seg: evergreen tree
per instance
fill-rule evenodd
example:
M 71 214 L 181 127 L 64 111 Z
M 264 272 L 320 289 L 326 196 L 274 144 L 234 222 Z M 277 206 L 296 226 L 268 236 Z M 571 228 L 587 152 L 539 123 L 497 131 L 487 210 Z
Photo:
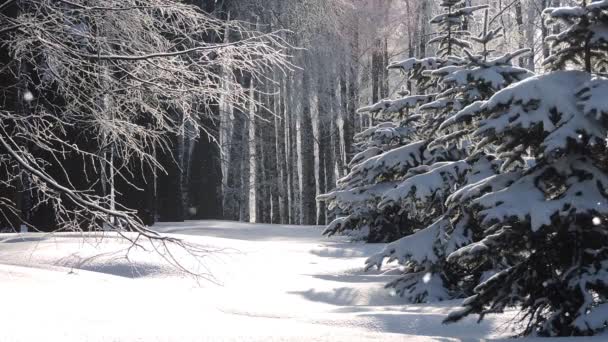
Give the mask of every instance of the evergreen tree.
M 470 6 L 465 6 L 465 1 L 461 0 L 441 0 L 439 6 L 444 9 L 444 13 L 438 15 L 431 19 L 430 23 L 438 26 L 438 35 L 427 43 L 431 44 L 438 43 L 439 47 L 437 53 L 439 57 L 444 58 L 463 54 L 463 50 L 472 48 L 471 42 L 467 39 L 471 34 L 468 30 L 468 22 L 471 18 L 474 12 L 486 8 L 488 5 Z
M 437 129 L 447 114 L 462 107 L 461 99 L 456 97 L 453 89 L 438 85 L 433 74 L 441 70 L 446 71 L 463 64 L 463 60 L 450 54 L 471 45 L 460 37 L 469 35 L 468 31 L 462 29 L 466 21 L 475 12 L 488 6 L 464 7 L 461 1 L 442 1 L 441 6 L 445 8 L 445 13 L 431 20 L 441 28 L 438 37 L 432 40 L 440 45 L 440 56 L 421 59 L 412 58 L 389 65 L 389 69 L 399 69 L 408 74 L 408 79 L 414 81 L 421 92 L 440 92 L 423 95 L 411 95 L 404 91 L 400 93 L 403 97 L 396 100 L 385 99 L 368 107 L 361 108 L 358 112 L 377 114 L 381 120 L 389 120 L 356 136 L 359 152 L 350 163 L 351 172 L 338 182 L 338 190 L 318 197 L 320 201 L 329 201 L 329 209 L 336 209 L 337 217 L 324 232 L 329 235 L 348 232 L 370 242 L 393 241 L 431 223 L 427 214 L 393 207 L 379 207 L 383 194 L 395 187 L 413 172 L 419 172 L 419 167 L 439 162 L 459 160 L 463 157 L 464 149 L 453 144 L 441 144 L 431 145 L 438 136 Z M 422 115 L 418 110 L 425 110 L 433 113 Z M 391 123 L 390 120 L 397 120 L 398 124 Z
M 395 213 L 381 213 L 376 209 L 383 193 L 395 187 L 398 183 L 398 179 L 406 173 L 408 169 L 430 161 L 434 156 L 425 152 L 424 140 L 419 140 L 415 123 L 421 115 L 407 115 L 411 110 L 433 99 L 433 95 L 417 95 L 409 96 L 406 92 L 402 92 L 403 97 L 396 100 L 384 100 L 371 106 L 359 109 L 360 113 L 372 113 L 385 121 L 354 136 L 358 152 L 348 164 L 352 171 L 337 182 L 338 188 L 330 193 L 319 196 L 319 200 L 329 202 L 328 209 L 336 214 L 336 218 L 328 226 L 324 233 L 328 235 L 339 234 L 349 235 L 357 239 L 364 239 L 370 242 L 392 241 L 408 233 L 402 230 L 404 217 Z
M 499 90 L 512 83 L 531 76 L 527 70 L 513 66 L 510 60 L 528 51 L 524 50 L 494 58 L 490 57 L 492 41 L 500 37 L 500 29 L 488 30 L 487 10 L 483 32 L 473 40 L 481 45 L 481 52 L 475 53 L 464 50 L 466 56 L 461 58 L 451 57 L 458 62 L 436 70 L 430 74 L 445 91 L 432 102 L 420 108 L 429 112 L 426 126 L 441 132 L 429 147 L 443 146 L 447 149 L 461 149 L 468 157 L 419 167 L 410 170 L 402 182 L 395 188 L 385 193 L 379 205 L 380 209 L 393 207 L 423 216 L 432 223 L 409 236 L 388 245 L 384 250 L 367 261 L 368 268 L 375 266 L 380 268 L 385 258 L 389 261 L 397 260 L 405 267 L 405 275 L 387 285 L 414 302 L 444 299 L 465 294 L 470 291 L 471 279 L 477 279 L 483 275 L 484 268 L 477 268 L 472 276 L 465 279 L 459 276 L 464 270 L 446 266 L 446 258 L 451 252 L 474 241 L 478 234 L 475 221 L 468 210 L 458 205 L 450 206 L 446 201 L 455 190 L 493 176 L 502 162 L 490 153 L 491 149 L 485 148 L 475 150 L 469 136 L 476 123 L 465 115 Z
M 475 287 L 474 294 L 465 301 L 463 308 L 450 314 L 447 321 L 456 321 L 472 313 L 478 313 L 482 319 L 486 313 L 502 312 L 506 306 L 520 305 L 526 325 L 523 333 L 549 336 L 590 335 L 606 328 L 608 287 L 606 283 L 608 259 L 606 226 L 608 176 L 606 138 L 608 134 L 608 102 L 605 96 L 608 90 L 608 80 L 598 73 L 604 70 L 607 57 L 608 1 L 578 1 L 578 6 L 547 9 L 544 15 L 567 26 L 563 32 L 549 37 L 553 50 L 546 63 L 556 71 L 525 80 L 500 91 L 472 112 L 481 119 L 474 135 L 482 139 L 476 150 L 493 143 L 499 156 L 505 160 L 501 173 L 459 190 L 448 202 L 473 208 L 484 232 L 481 240 L 453 252 L 448 258 L 449 263 L 475 265 L 503 263 L 503 269 Z M 585 71 L 564 71 L 560 69 L 580 64 Z M 521 163 L 526 157 L 533 158 L 534 163 Z

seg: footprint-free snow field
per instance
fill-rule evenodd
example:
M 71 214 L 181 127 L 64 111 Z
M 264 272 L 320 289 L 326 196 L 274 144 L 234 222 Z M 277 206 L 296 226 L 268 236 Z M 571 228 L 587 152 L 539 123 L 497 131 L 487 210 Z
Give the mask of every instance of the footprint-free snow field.
M 148 251 L 134 246 L 115 235 L 45 234 L 0 234 L 0 282 L 3 316 L 0 322 L 0 341 L 62 341 L 146 342 L 231 341 L 463 341 L 506 338 L 514 333 L 510 328 L 517 318 L 513 312 L 488 318 L 478 325 L 474 316 L 457 324 L 445 325 L 441 323 L 448 311 L 458 305 L 459 301 L 409 306 L 382 287 L 398 273 L 397 269 L 368 272 L 362 271 L 365 258 L 381 249 L 383 244 L 352 244 L 341 238 L 324 239 L 320 227 L 261 225 L 219 221 L 197 221 L 182 223 L 156 225 L 154 229 L 202 246 L 208 251 L 202 260 L 197 261 L 178 248 L 172 249 L 176 260 L 188 269 L 207 276 L 195 278 L 181 272 L 158 255 L 148 243 L 139 240 Z

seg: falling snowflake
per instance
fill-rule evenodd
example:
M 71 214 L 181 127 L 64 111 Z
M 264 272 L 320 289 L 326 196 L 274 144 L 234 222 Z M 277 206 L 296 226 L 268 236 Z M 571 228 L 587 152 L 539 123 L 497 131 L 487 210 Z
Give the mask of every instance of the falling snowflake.
M 422 279 L 425 284 L 430 282 L 432 274 L 430 273 L 426 273 L 423 277 Z
M 28 90 L 24 92 L 23 98 L 26 102 L 30 102 L 35 99 L 34 98 L 33 94 Z
M 597 226 L 601 224 L 602 222 L 602 220 L 598 217 L 594 217 L 592 220 L 593 225 Z

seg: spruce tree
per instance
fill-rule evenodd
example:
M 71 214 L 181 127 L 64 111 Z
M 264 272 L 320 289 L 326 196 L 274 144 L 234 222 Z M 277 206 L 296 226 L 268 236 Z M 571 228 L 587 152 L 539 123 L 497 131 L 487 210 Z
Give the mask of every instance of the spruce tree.
M 502 312 L 506 307 L 516 305 L 521 308 L 526 328 L 521 333 L 548 336 L 589 335 L 604 330 L 608 321 L 608 267 L 608 238 L 606 220 L 608 212 L 608 164 L 606 142 L 608 134 L 608 99 L 608 80 L 602 75 L 608 55 L 608 1 L 578 1 L 577 6 L 546 9 L 545 14 L 549 19 L 566 25 L 566 30 L 548 38 L 553 50 L 546 62 L 552 72 L 527 79 L 502 90 L 470 112 L 481 119 L 474 134 L 482 140 L 476 150 L 495 144 L 497 154 L 505 161 L 499 174 L 463 188 L 448 199 L 451 204 L 473 208 L 484 232 L 481 240 L 453 252 L 448 258 L 449 263 L 470 265 L 503 264 L 503 269 L 476 286 L 473 295 L 464 301 L 462 308 L 449 315 L 447 322 L 456 321 L 472 313 L 479 314 L 482 319 L 486 313 Z M 563 71 L 578 67 L 584 70 Z M 527 159 L 532 159 L 533 163 L 523 163 Z
M 432 102 L 420 108 L 428 112 L 427 126 L 440 132 L 429 146 L 464 150 L 462 159 L 441 162 L 412 169 L 397 187 L 385 193 L 379 205 L 381 209 L 394 207 L 425 216 L 433 223 L 411 235 L 388 245 L 383 251 L 367 260 L 367 268 L 380 267 L 386 258 L 390 262 L 396 259 L 404 267 L 405 275 L 386 285 L 395 289 L 398 294 L 414 302 L 438 300 L 461 296 L 471 291 L 471 284 L 485 274 L 489 267 L 476 268 L 471 276 L 465 277 L 459 276 L 467 269 L 458 269 L 446 264 L 446 258 L 452 252 L 475 241 L 479 234 L 476 223 L 470 212 L 461 206 L 452 206 L 445 202 L 455 190 L 496 175 L 502 161 L 496 158 L 488 148 L 478 149 L 473 148 L 475 140 L 469 136 L 476 124 L 467 114 L 496 92 L 513 83 L 531 76 L 529 71 L 512 65 L 510 61 L 528 51 L 524 50 L 497 57 L 491 57 L 491 46 L 493 41 L 500 37 L 500 29 L 488 30 L 487 10 L 484 28 L 478 37 L 471 38 L 481 46 L 479 53 L 463 50 L 465 57 L 451 57 L 458 63 L 435 70 L 430 74 L 445 91 Z
M 405 223 L 406 217 L 395 212 L 389 213 L 379 212 L 376 207 L 383 194 L 397 185 L 399 179 L 411 168 L 429 161 L 436 156 L 425 153 L 424 141 L 419 140 L 416 121 L 420 119 L 420 115 L 410 113 L 421 104 L 431 101 L 434 95 L 410 95 L 405 91 L 400 93 L 402 97 L 395 100 L 383 100 L 377 104 L 359 109 L 359 113 L 372 113 L 381 123 L 360 133 L 355 136 L 357 154 L 353 157 L 349 165 L 351 172 L 337 182 L 338 188 L 317 198 L 328 203 L 328 209 L 334 212 L 336 216 L 323 233 L 327 235 L 341 234 L 371 242 L 392 241 L 409 233 L 403 229 L 409 227 Z M 419 63 L 413 63 L 412 67 L 421 67 Z
M 455 56 L 462 55 L 465 49 L 472 49 L 472 45 L 469 39 L 471 33 L 468 29 L 468 23 L 474 12 L 488 7 L 487 5 L 469 6 L 465 6 L 465 1 L 461 0 L 442 0 L 439 5 L 444 12 L 432 18 L 430 22 L 438 26 L 438 35 L 429 41 L 429 44 L 438 43 L 437 55 L 442 58 L 447 58 L 451 56 Z
M 464 155 L 465 150 L 458 146 L 445 144 L 430 146 L 438 136 L 437 130 L 444 117 L 456 108 L 461 108 L 462 104 L 451 89 L 438 85 L 435 78 L 430 75 L 437 70 L 462 65 L 464 61 L 460 58 L 450 55 L 471 45 L 463 37 L 471 34 L 462 28 L 473 13 L 488 6 L 464 7 L 462 1 L 442 1 L 441 6 L 445 8 L 445 13 L 433 18 L 432 22 L 439 26 L 438 36 L 431 41 L 439 44 L 439 57 L 432 57 L 421 59 L 411 58 L 404 61 L 391 64 L 388 69 L 399 69 L 406 73 L 409 79 L 415 82 L 419 91 L 428 95 L 411 95 L 403 93 L 404 97 L 396 100 L 383 100 L 368 107 L 361 108 L 359 112 L 372 113 L 384 120 L 394 120 L 393 115 L 398 114 L 396 119 L 399 124 L 384 123 L 360 134 L 357 138 L 361 152 L 354 157 L 350 164 L 352 168 L 350 173 L 338 182 L 338 189 L 328 194 L 320 196 L 318 200 L 329 201 L 328 208 L 336 211 L 337 218 L 326 229 L 325 234 L 330 235 L 338 233 L 356 235 L 370 242 L 392 241 L 407 235 L 431 223 L 429 214 L 408 211 L 403 208 L 383 207 L 378 206 L 383 194 L 397 186 L 404 178 L 409 177 L 409 171 L 418 172 L 416 168 L 431 165 L 437 162 L 460 160 Z M 384 137 L 392 138 L 394 133 L 386 129 L 397 126 L 403 128 L 397 144 L 383 142 Z M 422 109 L 433 112 L 433 115 L 419 113 Z

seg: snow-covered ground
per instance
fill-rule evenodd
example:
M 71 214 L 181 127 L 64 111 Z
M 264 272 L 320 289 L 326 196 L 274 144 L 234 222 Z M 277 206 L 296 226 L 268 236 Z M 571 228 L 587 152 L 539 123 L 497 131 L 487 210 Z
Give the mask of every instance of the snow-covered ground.
M 463 341 L 503 338 L 513 334 L 509 327 L 512 315 L 493 316 L 478 324 L 473 317 L 457 324 L 442 325 L 441 321 L 456 302 L 427 305 L 405 305 L 401 299 L 394 297 L 382 286 L 395 275 L 361 272 L 365 258 L 382 249 L 382 244 L 351 244 L 340 238 L 323 239 L 320 227 L 257 225 L 219 221 L 199 221 L 154 226 L 158 230 L 203 245 L 210 251 L 200 265 L 178 250 L 173 251 L 186 267 L 213 274 L 212 280 L 195 279 L 179 272 L 155 253 L 134 249 L 125 257 L 129 244 L 115 236 L 83 236 L 75 234 L 0 234 L 0 294 L 3 315 L 0 319 L 0 341 L 59 341 L 166 342 L 209 341 Z

